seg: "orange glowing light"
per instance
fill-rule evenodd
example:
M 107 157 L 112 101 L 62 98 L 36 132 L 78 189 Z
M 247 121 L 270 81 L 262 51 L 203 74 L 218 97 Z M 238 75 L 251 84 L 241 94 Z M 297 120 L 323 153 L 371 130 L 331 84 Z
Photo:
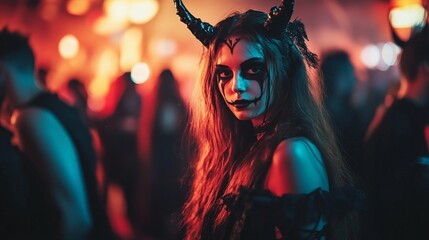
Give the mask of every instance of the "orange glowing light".
M 177 77 L 178 82 L 182 81 L 186 81 L 190 79 L 196 79 L 198 74 L 200 57 L 197 55 L 190 54 L 186 54 L 184 55 L 177 55 L 172 59 L 171 64 L 171 69 L 175 74 Z
M 59 52 L 62 57 L 66 59 L 70 59 L 74 57 L 78 54 L 79 50 L 79 42 L 77 38 L 73 35 L 70 34 L 66 35 L 60 40 L 58 48 Z
M 102 98 L 106 95 L 109 90 L 109 79 L 101 78 L 102 77 L 98 77 L 94 79 L 93 79 L 89 85 L 89 89 L 88 89 L 92 98 L 96 99 L 98 98 Z
M 70 0 L 67 4 L 66 8 L 68 12 L 69 13 L 73 15 L 79 16 L 83 15 L 88 12 L 88 11 L 90 7 L 90 1 L 88 0 Z
M 159 6 L 158 2 L 155 0 L 135 0 L 129 2 L 129 14 L 128 18 L 130 22 L 137 24 L 142 24 L 147 22 L 151 20 L 156 14 L 158 12 Z
M 120 51 L 120 66 L 122 71 L 129 71 L 132 67 L 135 64 L 141 60 L 142 50 L 142 46 L 143 34 L 140 28 L 129 28 L 124 34 L 121 40 Z
M 115 21 L 108 17 L 104 16 L 99 18 L 95 21 L 95 22 L 93 26 L 94 31 L 98 34 L 102 35 L 106 35 L 121 31 L 122 30 L 128 26 L 128 23 L 125 21 Z
M 107 83 L 110 83 L 118 73 L 118 64 L 119 66 L 118 59 L 118 55 L 115 49 L 111 48 L 108 48 L 103 50 L 97 59 L 96 76 L 108 80 Z
M 155 52 L 152 53 L 152 54 L 164 57 L 168 57 L 172 56 L 177 53 L 177 42 L 172 39 L 160 39 L 153 42 L 150 44 L 152 45 L 149 49 Z
M 115 77 L 118 73 L 118 56 L 116 52 L 113 48 L 107 48 L 98 54 L 98 56 L 94 59 L 95 63 L 95 76 L 89 84 L 88 92 L 91 98 L 104 98 L 108 92 L 110 87 L 111 82 L 113 81 Z
M 422 23 L 426 20 L 427 14 L 424 8 L 424 7 L 419 4 L 409 4 L 411 5 L 406 5 L 398 7 L 393 8 L 390 12 L 389 14 L 389 18 L 394 28 L 408 28 Z
M 99 98 L 94 98 L 90 97 L 88 100 L 88 108 L 92 111 L 97 112 L 102 111 L 105 106 L 105 102 L 104 98 L 98 97 Z
M 55 19 L 55 18 L 57 15 L 59 10 L 60 4 L 58 1 L 43 1 L 40 11 L 40 15 L 42 19 L 49 21 Z
M 403 6 L 415 4 L 422 4 L 422 1 L 420 0 L 392 0 L 391 3 L 392 1 L 392 6 L 396 6 L 395 7 L 399 6 Z
M 104 9 L 105 12 L 108 17 L 114 21 L 119 22 L 126 22 L 128 19 L 128 4 L 126 0 L 106 0 L 103 5 Z
M 147 22 L 151 20 L 157 13 L 159 9 L 159 4 L 157 0 L 106 0 L 103 5 L 104 10 L 107 16 L 115 21 L 123 22 L 128 21 L 135 24 L 142 24 Z

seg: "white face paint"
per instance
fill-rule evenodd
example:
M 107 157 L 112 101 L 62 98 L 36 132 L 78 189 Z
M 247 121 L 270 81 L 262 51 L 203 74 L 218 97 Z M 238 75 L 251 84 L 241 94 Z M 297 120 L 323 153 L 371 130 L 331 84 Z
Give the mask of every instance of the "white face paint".
M 266 112 L 268 98 L 267 89 L 268 78 L 265 60 L 259 45 L 233 36 L 228 39 L 222 44 L 216 64 L 216 72 L 219 90 L 232 113 L 240 120 L 251 120 L 254 126 L 261 124 L 264 119 L 264 113 Z

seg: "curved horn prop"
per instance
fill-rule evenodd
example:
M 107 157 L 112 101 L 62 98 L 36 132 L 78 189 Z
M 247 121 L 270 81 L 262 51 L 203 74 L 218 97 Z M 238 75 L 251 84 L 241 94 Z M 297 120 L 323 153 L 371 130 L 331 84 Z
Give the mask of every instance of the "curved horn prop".
M 282 34 L 286 29 L 293 13 L 294 9 L 294 0 L 283 0 L 281 5 L 277 7 L 277 6 L 273 7 L 268 15 L 268 18 L 264 25 L 269 35 L 275 38 L 280 38 Z
M 186 24 L 188 28 L 199 41 L 202 42 L 205 47 L 208 47 L 211 41 L 213 40 L 216 30 L 213 26 L 208 23 L 200 21 L 202 20 L 198 18 L 196 18 L 188 11 L 184 5 L 181 0 L 173 0 L 177 11 L 177 15 L 179 16 L 181 21 Z

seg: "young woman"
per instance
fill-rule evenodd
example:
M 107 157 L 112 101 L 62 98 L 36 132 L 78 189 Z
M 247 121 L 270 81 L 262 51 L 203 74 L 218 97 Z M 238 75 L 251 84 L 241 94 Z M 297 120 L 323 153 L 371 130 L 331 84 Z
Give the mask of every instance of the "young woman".
M 193 181 L 190 195 L 183 212 L 187 239 L 227 239 L 324 238 L 329 232 L 327 226 L 334 197 L 326 191 L 351 183 L 350 176 L 343 162 L 325 112 L 312 91 L 304 60 L 312 67 L 317 67 L 317 56 L 310 52 L 305 45 L 306 36 L 303 24 L 297 20 L 289 23 L 293 10 L 294 1 L 284 1 L 280 7 L 272 9 L 271 14 L 250 10 L 244 13 L 235 13 L 220 22 L 214 27 L 192 16 L 180 1 L 175 0 L 176 8 L 181 19 L 201 42 L 207 47 L 203 57 L 202 76 L 198 82 L 190 111 L 189 131 L 194 142 L 192 142 L 194 162 L 192 172 Z

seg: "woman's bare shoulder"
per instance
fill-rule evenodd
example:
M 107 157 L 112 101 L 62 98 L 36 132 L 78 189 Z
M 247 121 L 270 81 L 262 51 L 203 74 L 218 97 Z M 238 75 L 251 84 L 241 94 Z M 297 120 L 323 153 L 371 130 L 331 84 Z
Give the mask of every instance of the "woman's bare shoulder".
M 309 139 L 302 137 L 296 137 L 282 140 L 275 149 L 267 180 L 272 183 L 270 187 L 274 187 L 274 192 L 278 194 L 282 194 L 290 192 L 295 193 L 305 193 L 310 192 L 319 187 L 327 191 L 329 187 L 327 175 L 323 160 L 320 152 L 314 143 L 312 143 Z

